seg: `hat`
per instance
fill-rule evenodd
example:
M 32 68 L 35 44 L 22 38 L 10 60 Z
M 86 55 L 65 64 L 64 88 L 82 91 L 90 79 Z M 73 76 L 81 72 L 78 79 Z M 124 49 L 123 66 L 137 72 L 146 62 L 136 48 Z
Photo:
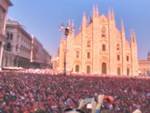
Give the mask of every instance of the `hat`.
M 68 108 L 63 111 L 66 113 L 84 113 L 82 110 L 78 109 L 76 109 Z
M 138 109 L 137 109 L 132 113 L 143 113 Z

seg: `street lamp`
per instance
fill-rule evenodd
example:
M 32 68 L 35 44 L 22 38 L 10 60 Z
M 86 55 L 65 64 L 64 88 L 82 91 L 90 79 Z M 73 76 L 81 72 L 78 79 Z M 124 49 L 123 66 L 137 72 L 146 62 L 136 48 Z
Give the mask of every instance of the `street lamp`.
M 66 66 L 67 52 L 67 39 L 69 35 L 72 31 L 72 26 L 68 24 L 65 26 L 63 25 L 62 24 L 60 29 L 64 34 L 66 41 L 64 52 L 64 74 L 66 77 Z

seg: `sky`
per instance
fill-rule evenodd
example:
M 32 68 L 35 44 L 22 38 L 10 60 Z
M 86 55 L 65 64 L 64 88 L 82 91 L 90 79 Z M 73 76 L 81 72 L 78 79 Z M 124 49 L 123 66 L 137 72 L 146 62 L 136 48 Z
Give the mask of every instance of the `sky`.
M 125 25 L 126 32 L 126 36 L 129 37 L 129 34 L 131 30 L 135 31 L 137 36 L 138 50 L 138 56 L 141 60 L 142 59 L 147 57 L 147 54 L 150 50 L 150 0 L 11 0 L 13 4 L 13 5 L 9 10 L 8 14 L 8 18 L 19 21 L 29 33 L 35 36 L 43 45 L 50 54 L 54 56 L 56 55 L 59 45 L 60 37 L 61 39 L 62 34 L 59 30 L 61 24 L 66 24 L 69 19 L 72 19 L 75 25 L 75 29 L 77 29 L 78 30 L 80 26 L 82 21 L 82 16 L 85 11 L 86 15 L 90 17 L 92 14 L 92 8 L 94 4 L 98 5 L 100 14 L 102 14 L 106 15 L 109 9 L 113 9 L 115 13 L 115 17 L 117 26 L 119 29 L 121 24 L 121 20 L 123 20 Z

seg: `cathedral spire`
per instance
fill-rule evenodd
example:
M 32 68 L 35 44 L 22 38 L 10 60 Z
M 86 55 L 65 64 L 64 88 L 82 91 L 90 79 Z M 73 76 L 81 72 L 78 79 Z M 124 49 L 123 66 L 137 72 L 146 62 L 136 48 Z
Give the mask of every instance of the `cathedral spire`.
M 96 16 L 99 16 L 99 9 L 97 4 L 95 7 L 95 12 L 96 10 L 95 14 L 96 12 Z
M 108 13 L 108 18 L 111 23 L 115 26 L 116 24 L 115 19 L 115 15 L 113 9 L 110 9 Z
M 72 19 L 69 19 L 68 22 L 68 26 L 70 30 L 71 35 L 73 32 L 74 34 L 74 24 Z
M 97 14 L 96 7 L 97 6 L 93 5 L 93 17 L 96 17 Z
M 111 19 L 111 10 L 108 11 L 108 17 L 110 21 Z
M 121 20 L 121 31 L 122 35 L 125 35 L 125 28 L 123 20 Z
M 71 24 L 72 34 L 74 35 L 75 30 L 75 26 L 73 20 L 71 20 Z
M 133 30 L 131 33 L 131 43 L 137 44 L 136 43 L 136 34 Z
M 85 28 L 87 25 L 87 18 L 85 13 L 83 13 L 82 26 L 82 28 Z
M 111 19 L 114 25 L 116 25 L 115 18 L 114 10 L 112 8 L 111 13 Z
M 73 30 L 75 26 L 74 27 L 74 23 L 72 19 L 71 21 L 71 25 Z
M 115 20 L 115 16 L 113 8 L 111 11 L 111 16 L 112 20 Z

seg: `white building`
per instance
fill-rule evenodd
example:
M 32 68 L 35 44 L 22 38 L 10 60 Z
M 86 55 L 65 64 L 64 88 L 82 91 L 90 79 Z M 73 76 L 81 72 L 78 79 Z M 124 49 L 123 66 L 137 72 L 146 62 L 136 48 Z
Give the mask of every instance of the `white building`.
M 31 45 L 32 47 L 32 38 L 30 34 L 26 32 L 26 29 L 25 31 L 21 24 L 16 21 L 8 20 L 7 23 L 6 27 L 6 31 L 5 48 L 3 60 L 3 67 L 15 67 L 13 66 L 20 67 L 29 67 L 30 65 Z
M 12 2 L 11 4 L 10 0 L 0 0 L 0 68 L 1 70 L 2 63 L 3 49 L 4 45 L 5 33 L 5 28 L 6 18 L 9 5 L 10 6 L 12 6 Z

